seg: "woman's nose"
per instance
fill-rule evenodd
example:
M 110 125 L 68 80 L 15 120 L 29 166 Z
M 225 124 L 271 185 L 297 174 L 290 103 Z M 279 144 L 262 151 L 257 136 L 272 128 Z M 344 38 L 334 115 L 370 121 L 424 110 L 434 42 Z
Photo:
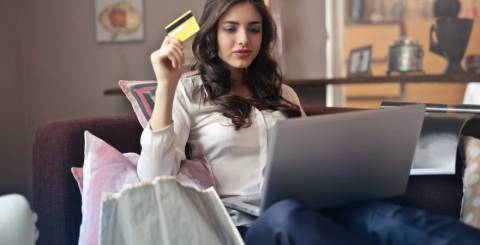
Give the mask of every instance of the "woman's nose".
M 237 36 L 237 43 L 243 46 L 247 45 L 248 43 L 248 33 L 246 29 L 244 28 L 240 28 L 240 29 Z

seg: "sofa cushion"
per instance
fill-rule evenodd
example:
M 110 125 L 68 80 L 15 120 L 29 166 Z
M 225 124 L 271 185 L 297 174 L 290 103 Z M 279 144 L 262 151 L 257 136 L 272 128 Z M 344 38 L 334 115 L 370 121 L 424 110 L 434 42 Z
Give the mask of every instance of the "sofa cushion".
M 119 192 L 125 185 L 141 181 L 137 175 L 136 167 L 139 157 L 138 153 L 127 153 L 123 154 L 99 138 L 85 130 L 85 161 L 83 167 L 72 167 L 71 172 L 77 182 L 79 188 L 82 195 L 82 222 L 80 227 L 79 244 L 98 244 L 99 229 L 100 225 L 99 221 L 103 192 Z M 204 161 L 199 159 L 197 160 L 185 160 L 181 162 L 180 170 L 177 177 L 180 182 L 198 187 L 200 189 L 205 189 L 214 185 L 214 179 Z
M 117 150 L 102 140 L 85 130 L 85 159 L 81 177 L 77 172 L 77 180 L 79 180 L 79 187 L 83 186 L 82 195 L 82 222 L 80 227 L 79 244 L 98 244 L 99 230 L 99 220 L 102 196 L 104 192 L 118 192 L 125 184 L 138 182 L 139 180 L 136 171 L 136 166 L 132 163 L 130 159 L 122 154 Z

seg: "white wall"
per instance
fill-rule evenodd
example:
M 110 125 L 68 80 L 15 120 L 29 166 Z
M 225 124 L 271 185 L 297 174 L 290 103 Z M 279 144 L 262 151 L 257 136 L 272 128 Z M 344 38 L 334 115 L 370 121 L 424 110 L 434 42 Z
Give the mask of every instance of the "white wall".
M 165 34 L 163 29 L 166 24 L 188 9 L 192 9 L 198 16 L 201 12 L 202 1 L 181 0 L 171 1 L 145 0 L 145 38 L 144 42 L 107 44 L 100 44 L 95 41 L 94 10 L 94 1 L 55 1 L 51 0 L 37 1 L 29 0 L 26 11 L 28 31 L 26 35 L 27 45 L 26 57 L 27 71 L 27 82 L 29 86 L 27 98 L 28 124 L 30 134 L 42 122 L 54 118 L 79 117 L 79 116 L 130 113 L 131 109 L 127 106 L 122 96 L 104 96 L 102 92 L 106 89 L 116 87 L 118 79 L 153 79 L 154 77 L 149 60 L 149 54 L 159 47 Z
M 327 33 L 325 24 L 326 18 L 326 11 L 325 1 L 311 0 L 291 1 L 293 0 L 272 0 L 272 6 L 276 14 L 277 20 L 281 26 L 280 29 L 281 38 L 279 43 L 280 47 L 279 63 L 281 64 L 282 71 L 286 79 L 292 80 L 301 79 L 316 79 L 326 77 L 326 47 Z
M 4 11 L 0 18 L 0 30 L 2 34 L 0 41 L 0 53 L 5 54 L 8 59 L 0 59 L 0 80 L 2 85 L 0 111 L 2 115 L 0 145 L 2 151 L 0 194 L 11 192 L 19 192 L 29 197 L 31 193 L 31 145 L 36 127 L 49 120 L 100 115 L 125 114 L 132 113 L 130 106 L 123 96 L 103 96 L 103 90 L 116 87 L 118 79 L 154 79 L 149 60 L 150 53 L 159 47 L 164 36 L 164 26 L 190 8 L 198 18 L 200 16 L 204 0 L 178 0 L 174 1 L 154 0 L 144 0 L 145 18 L 145 41 L 133 43 L 100 44 L 95 41 L 94 8 L 94 1 L 16 0 L 1 0 L 0 8 Z
M 1 0 L 0 7 L 4 13 L 0 17 L 0 30 L 2 34 L 0 41 L 0 52 L 5 58 L 0 60 L 0 80 L 2 87 L 0 91 L 0 113 L 2 113 L 0 143 L 1 154 L 0 171 L 0 195 L 9 192 L 19 192 L 29 197 L 31 193 L 31 156 L 33 136 L 37 127 L 48 120 L 101 115 L 124 114 L 131 113 L 130 104 L 121 96 L 103 96 L 103 90 L 116 87 L 118 79 L 154 79 L 149 60 L 150 53 L 159 47 L 164 36 L 164 26 L 190 8 L 198 18 L 205 0 L 144 0 L 145 18 L 145 38 L 144 42 L 108 44 L 100 44 L 95 41 L 94 10 L 94 1 L 16 0 Z M 288 63 L 287 78 L 317 78 L 325 75 L 325 52 L 324 1 L 309 0 L 299 1 L 284 0 L 281 9 L 285 27 L 283 32 L 288 34 L 285 38 L 284 48 Z M 302 24 L 298 25 L 298 18 L 302 18 Z M 299 40 L 305 41 L 299 46 Z
M 29 182 L 25 177 L 25 171 L 27 163 L 24 161 L 25 157 L 25 145 L 23 133 L 25 123 L 24 118 L 23 101 L 21 60 L 22 50 L 22 33 L 23 24 L 19 14 L 24 1 L 14 0 L 2 0 L 0 4 L 1 13 L 0 17 L 0 55 L 0 113 L 1 117 L 0 122 L 0 195 L 13 192 L 28 193 L 28 185 L 23 182 Z

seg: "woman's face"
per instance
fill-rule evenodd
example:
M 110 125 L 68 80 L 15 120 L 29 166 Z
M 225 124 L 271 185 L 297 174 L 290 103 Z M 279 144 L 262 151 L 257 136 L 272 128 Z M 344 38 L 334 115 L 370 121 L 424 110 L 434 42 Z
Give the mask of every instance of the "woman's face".
M 248 68 L 259 52 L 262 40 L 262 17 L 255 7 L 247 2 L 232 5 L 228 11 L 219 19 L 217 33 L 218 55 L 221 60 L 226 64 L 231 71 Z

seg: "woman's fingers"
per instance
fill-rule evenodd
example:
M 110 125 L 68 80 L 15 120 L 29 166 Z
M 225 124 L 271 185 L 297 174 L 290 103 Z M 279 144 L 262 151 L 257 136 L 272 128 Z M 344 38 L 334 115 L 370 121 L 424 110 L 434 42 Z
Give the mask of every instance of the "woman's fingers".
M 153 52 L 150 57 L 151 58 L 151 62 L 155 64 L 159 63 L 161 59 L 162 55 L 162 50 L 157 50 Z
M 175 55 L 178 60 L 179 65 L 182 65 L 184 61 L 184 54 L 182 49 L 181 49 L 177 46 L 172 46 L 172 51 Z
M 183 46 L 182 42 L 181 42 L 177 39 L 174 37 L 167 35 L 168 41 L 168 43 L 174 44 L 174 45 L 179 47 L 179 48 L 183 50 L 184 47 Z
M 183 46 L 182 42 L 181 42 L 174 37 L 170 36 L 166 36 L 161 46 L 162 47 L 169 45 L 174 45 L 178 47 L 183 50 L 184 46 Z
M 160 49 L 154 52 L 151 56 L 152 62 L 156 61 L 158 62 L 165 59 L 166 58 L 170 61 L 171 65 L 172 68 L 176 69 L 180 68 L 183 64 L 184 59 L 183 48 L 183 44 L 175 38 L 170 36 L 166 36 L 162 44 Z
M 168 56 L 167 56 L 171 63 L 172 68 L 175 69 L 176 69 L 177 65 L 176 64 L 176 59 L 174 55 L 172 54 L 168 54 Z
M 163 41 L 161 45 L 161 47 L 166 46 L 169 42 L 169 40 L 168 42 L 169 38 L 170 37 L 166 36 Z
M 184 57 L 182 46 L 179 45 L 179 42 L 175 43 L 176 42 L 172 42 L 168 44 L 166 48 L 168 53 L 168 55 L 172 62 L 173 66 L 173 68 L 177 69 L 181 67 L 183 65 Z
M 179 58 L 178 56 L 172 47 L 169 47 L 169 50 L 167 52 L 167 56 L 170 61 L 171 61 L 172 67 L 172 68 L 177 69 L 179 64 Z

